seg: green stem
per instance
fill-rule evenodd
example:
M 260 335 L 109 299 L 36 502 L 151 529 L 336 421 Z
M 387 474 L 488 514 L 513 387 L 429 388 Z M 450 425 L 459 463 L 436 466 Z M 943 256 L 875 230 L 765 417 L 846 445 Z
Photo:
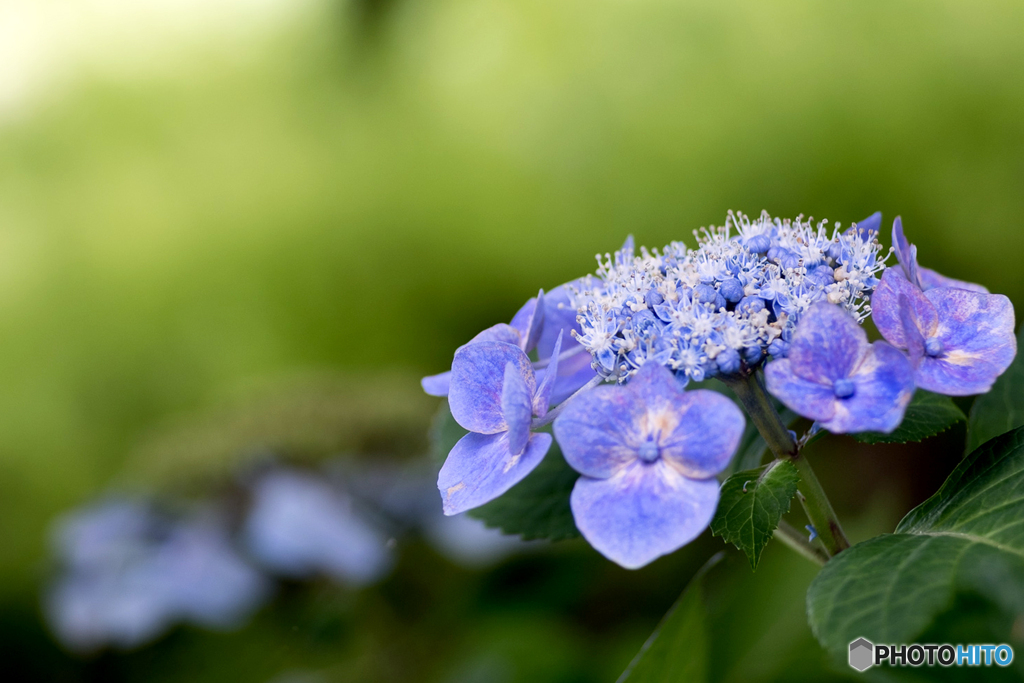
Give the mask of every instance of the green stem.
M 819 565 L 824 565 L 830 558 L 822 548 L 809 542 L 805 534 L 781 519 L 774 533 L 774 537 L 804 557 Z
M 829 500 L 808 461 L 801 454 L 796 440 L 775 409 L 758 375 L 755 371 L 724 380 L 745 408 L 749 416 L 776 457 L 788 460 L 795 465 L 800 475 L 801 504 L 830 558 L 850 546 Z

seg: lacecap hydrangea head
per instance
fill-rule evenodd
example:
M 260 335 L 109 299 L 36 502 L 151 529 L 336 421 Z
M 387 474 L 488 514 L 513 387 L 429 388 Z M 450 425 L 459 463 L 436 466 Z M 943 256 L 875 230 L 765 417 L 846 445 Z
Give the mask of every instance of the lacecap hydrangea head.
M 785 358 L 797 323 L 813 304 L 822 300 L 841 307 L 861 322 L 869 313 L 867 302 L 885 265 L 877 235 L 881 217 L 878 213 L 846 230 L 802 219 L 782 220 L 763 213 L 755 220 L 730 212 L 724 226 L 695 230 L 696 250 L 675 241 L 659 251 L 642 248 L 637 255 L 630 238 L 619 252 L 599 258 L 598 272 L 569 286 L 580 330 L 573 335 L 593 356 L 593 366 L 599 375 L 623 383 L 648 361 L 667 366 L 681 381 L 699 381 L 718 375 L 731 375 L 757 365 L 768 355 Z

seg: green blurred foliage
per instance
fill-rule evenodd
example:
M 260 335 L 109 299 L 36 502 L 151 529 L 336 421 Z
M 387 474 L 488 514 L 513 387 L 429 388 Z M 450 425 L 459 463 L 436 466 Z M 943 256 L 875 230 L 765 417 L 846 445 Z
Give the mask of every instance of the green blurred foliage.
M 854 221 L 880 208 L 888 221 L 900 212 L 925 264 L 1024 301 L 1020 216 L 1024 215 L 1024 87 L 1024 6 L 1014 2 L 843 1 L 833 3 L 657 0 L 606 2 L 518 0 L 335 0 L 242 54 L 208 51 L 181 58 L 180 68 L 142 80 L 85 79 L 29 116 L 0 125 L 0 569 L 5 633 L 59 668 L 43 637 L 29 638 L 48 520 L 99 492 L 188 415 L 218 414 L 265 378 L 386 370 L 414 388 L 417 374 L 443 370 L 453 349 L 485 325 L 508 318 L 529 295 L 593 269 L 592 254 L 614 249 L 628 232 L 653 247 L 724 219 L 725 209 Z M 564 604 L 541 604 L 523 621 L 478 606 L 462 591 L 456 638 L 538 643 L 532 671 L 571 672 L 549 680 L 606 680 L 627 663 L 690 574 L 719 542 L 690 551 L 639 574 L 654 596 L 622 608 L 608 642 L 564 630 Z M 841 514 L 860 515 L 876 495 L 891 507 L 863 536 L 884 530 L 937 487 L 961 454 L 963 431 L 955 429 L 921 446 L 873 448 L 833 439 L 811 451 Z M 292 646 L 272 614 L 240 634 L 212 637 L 177 632 L 164 648 L 102 663 L 128 678 L 187 669 L 182 651 L 213 668 Z M 487 680 L 494 658 L 522 659 L 521 651 L 482 649 L 448 680 Z M 593 557 L 579 571 L 626 577 Z M 798 611 L 770 633 L 793 628 L 809 638 Z M 426 432 L 429 410 L 400 409 Z M 340 680 L 421 680 L 405 672 L 382 678 L 368 674 Z M 571 609 L 600 611 L 595 595 L 582 597 Z M 438 626 L 409 627 L 409 644 Z M 863 459 L 852 474 L 836 454 Z M 450 642 L 430 661 L 454 661 Z M 427 565 L 415 571 L 443 577 L 448 570 Z M 770 580 L 771 547 L 758 574 Z M 614 621 L 589 615 L 587 629 Z M 224 443 L 246 441 L 228 428 Z M 800 590 L 773 594 L 794 601 Z M 263 423 L 243 416 L 232 425 Z

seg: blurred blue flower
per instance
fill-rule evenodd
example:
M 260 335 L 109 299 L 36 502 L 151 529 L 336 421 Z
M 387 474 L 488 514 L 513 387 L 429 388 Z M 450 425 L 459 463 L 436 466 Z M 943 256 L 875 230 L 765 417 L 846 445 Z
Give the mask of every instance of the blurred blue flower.
M 949 287 L 984 293 L 989 292 L 984 286 L 947 277 L 931 269 L 919 266 L 917 259 L 917 246 L 909 243 L 904 234 L 901 217 L 897 216 L 894 222 L 892 238 L 893 247 L 899 263 L 907 280 L 922 290 L 945 287 Z
M 577 527 L 594 548 L 625 568 L 637 568 L 690 542 L 708 526 L 717 506 L 720 488 L 714 476 L 725 468 L 736 449 L 745 424 L 741 411 L 726 396 L 707 390 L 684 392 L 669 370 L 657 363 L 648 363 L 624 386 L 601 386 L 572 400 L 554 422 L 555 433 L 568 463 L 581 474 L 571 494 L 571 506 Z
M 789 408 L 835 433 L 849 433 L 867 431 L 891 432 L 901 423 L 906 408 L 914 392 L 913 372 L 903 353 L 884 342 L 868 343 L 866 334 L 854 317 L 840 307 L 820 301 L 804 315 L 793 336 L 787 358 L 772 361 L 764 368 L 768 390 Z
M 997 377 L 1008 368 L 1016 353 L 1014 308 L 1008 297 L 955 287 L 934 287 L 925 291 L 908 280 L 905 270 L 889 269 L 872 297 L 872 318 L 879 331 L 887 341 L 908 353 L 917 386 L 935 392 L 954 396 L 980 394 L 989 390 Z
M 449 404 L 453 418 L 471 433 L 462 438 L 450 452 L 437 478 L 445 514 L 453 515 L 483 504 L 499 496 L 524 477 L 543 459 L 553 441 L 549 434 L 531 434 L 533 415 L 546 416 L 555 381 L 561 344 L 561 332 L 554 345 L 552 358 L 539 385 L 530 360 L 519 347 L 504 342 L 480 342 L 460 347 L 453 362 Z
M 325 575 L 350 586 L 363 586 L 379 580 L 389 572 L 393 563 L 392 553 L 387 546 L 388 536 L 355 509 L 352 500 L 325 480 L 312 475 L 288 470 L 275 470 L 261 477 L 254 486 L 252 507 L 245 522 L 243 534 L 247 547 L 260 564 L 275 573 L 294 579 Z
M 127 648 L 149 642 L 177 622 L 189 622 L 212 628 L 230 628 L 241 624 L 270 594 L 269 583 L 234 551 L 224 527 L 214 519 L 201 517 L 183 522 L 164 518 L 145 505 L 121 501 L 109 501 L 75 513 L 57 524 L 53 538 L 62 573 L 45 596 L 45 611 L 59 639 L 70 648 L 84 652 L 110 645 Z

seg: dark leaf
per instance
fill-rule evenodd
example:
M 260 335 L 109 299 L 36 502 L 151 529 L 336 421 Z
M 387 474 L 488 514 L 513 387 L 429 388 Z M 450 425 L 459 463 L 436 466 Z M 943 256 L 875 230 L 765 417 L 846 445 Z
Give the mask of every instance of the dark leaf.
M 868 444 L 917 442 L 945 431 L 958 422 L 967 419 L 963 413 L 949 397 L 918 389 L 907 409 L 902 423 L 890 434 L 875 432 L 864 432 L 851 435 L 857 440 Z
M 1024 341 L 1024 325 L 1018 332 L 1018 354 L 1014 361 L 1004 374 L 998 379 L 990 392 L 977 398 L 971 409 L 968 428 L 967 451 L 972 451 L 985 442 L 992 438 L 1024 424 L 1024 358 L 1020 352 Z

